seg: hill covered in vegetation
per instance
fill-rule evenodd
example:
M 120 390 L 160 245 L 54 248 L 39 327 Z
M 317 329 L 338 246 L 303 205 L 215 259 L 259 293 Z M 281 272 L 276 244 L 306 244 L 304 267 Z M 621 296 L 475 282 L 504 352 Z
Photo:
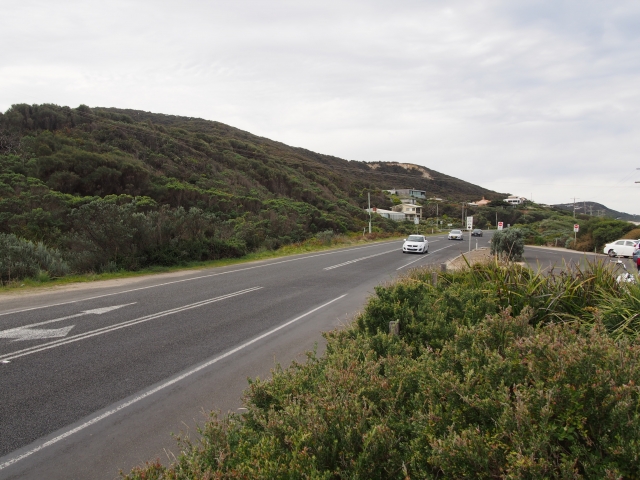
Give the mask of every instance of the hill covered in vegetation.
M 576 202 L 575 206 L 573 203 L 551 205 L 555 209 L 576 212 L 576 214 L 580 214 L 592 216 L 602 216 L 632 222 L 640 222 L 640 215 L 626 213 L 611 209 L 600 203 L 590 201 Z
M 369 192 L 373 206 L 390 208 L 391 202 L 382 189 L 410 187 L 453 201 L 468 201 L 480 198 L 501 198 L 499 194 L 425 168 L 396 163 L 370 163 L 350 161 L 288 146 L 214 121 L 111 108 L 68 107 L 16 104 L 0 116 L 0 227 L 4 248 L 16 252 L 15 258 L 47 257 L 50 264 L 67 265 L 75 272 L 127 269 L 236 256 L 261 248 L 276 248 L 283 244 L 301 241 L 328 230 L 338 233 L 361 231 L 369 217 L 363 212 Z M 374 228 L 379 231 L 393 231 L 399 224 L 376 217 Z

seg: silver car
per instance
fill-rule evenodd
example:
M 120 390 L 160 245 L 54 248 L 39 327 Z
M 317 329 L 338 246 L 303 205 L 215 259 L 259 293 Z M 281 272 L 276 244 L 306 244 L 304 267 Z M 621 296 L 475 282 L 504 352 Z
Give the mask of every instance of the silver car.
M 463 234 L 461 230 L 451 230 L 448 235 L 448 239 L 451 240 L 463 240 Z

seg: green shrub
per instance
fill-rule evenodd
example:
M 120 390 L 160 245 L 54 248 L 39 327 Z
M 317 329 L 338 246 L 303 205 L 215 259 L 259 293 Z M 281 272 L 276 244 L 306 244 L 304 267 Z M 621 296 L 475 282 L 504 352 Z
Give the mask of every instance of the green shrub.
M 640 379 L 640 345 L 627 341 L 615 342 L 599 327 L 583 333 L 565 325 L 549 325 L 537 329 L 532 327 L 526 312 L 516 319 L 505 313 L 473 327 L 461 327 L 454 340 L 447 344 L 439 355 L 425 355 L 421 366 L 420 393 L 414 397 L 416 412 L 412 417 L 413 437 L 411 443 L 410 470 L 418 479 L 436 475 L 446 478 L 637 478 L 640 473 L 639 454 L 640 415 L 637 408 L 640 399 L 637 386 Z
M 491 240 L 491 255 L 498 255 L 504 259 L 517 261 L 521 260 L 524 250 L 524 234 L 522 230 L 517 228 L 508 228 L 510 229 L 495 232 Z
M 34 278 L 42 280 L 52 277 L 59 277 L 69 273 L 69 267 L 57 250 L 48 248 L 41 242 L 35 243 L 18 237 L 12 234 L 0 234 L 0 281 L 20 280 L 26 278 Z
M 326 230 L 316 234 L 316 239 L 321 243 L 327 246 L 332 245 L 333 241 L 335 235 L 333 231 L 334 230 Z

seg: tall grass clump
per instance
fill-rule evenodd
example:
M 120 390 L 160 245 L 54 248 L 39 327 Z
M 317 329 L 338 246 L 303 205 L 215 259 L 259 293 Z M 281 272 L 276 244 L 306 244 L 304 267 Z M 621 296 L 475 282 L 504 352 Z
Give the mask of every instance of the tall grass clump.
M 608 265 L 601 262 L 587 262 L 585 266 L 570 265 L 560 271 L 536 272 L 521 265 L 490 262 L 485 264 L 477 264 L 470 268 L 440 274 L 437 287 L 431 286 L 431 272 L 427 270 L 415 270 L 401 282 L 376 288 L 376 296 L 370 300 L 364 312 L 356 322 L 360 330 L 369 334 L 387 331 L 389 320 L 398 320 L 402 331 L 408 341 L 438 347 L 455 333 L 454 320 L 469 325 L 482 321 L 486 315 L 492 315 L 508 308 L 517 316 L 526 308 L 531 308 L 531 324 L 567 322 L 589 327 L 601 322 L 606 330 L 615 337 L 623 335 L 635 338 L 640 334 L 640 286 L 618 284 Z
M 246 413 L 209 418 L 198 441 L 183 441 L 176 462 L 166 467 L 155 461 L 132 471 L 127 479 L 253 478 L 323 479 L 522 478 L 538 479 L 585 478 L 640 478 L 640 343 L 635 313 L 640 311 L 639 289 L 618 286 L 610 270 L 599 263 L 542 276 L 521 266 L 495 263 L 439 274 L 437 285 L 432 285 L 430 270 L 415 271 L 398 282 L 380 287 L 350 328 L 326 334 L 327 348 L 324 355 L 309 354 L 307 362 L 273 370 L 272 379 L 251 381 L 244 398 Z M 388 334 L 388 321 L 400 320 L 400 336 Z
M 47 247 L 41 242 L 36 243 L 20 238 L 13 234 L 0 234 L 0 279 L 3 283 L 28 278 L 44 278 L 59 277 L 69 273 L 69 267 L 67 263 L 62 257 L 59 251 Z

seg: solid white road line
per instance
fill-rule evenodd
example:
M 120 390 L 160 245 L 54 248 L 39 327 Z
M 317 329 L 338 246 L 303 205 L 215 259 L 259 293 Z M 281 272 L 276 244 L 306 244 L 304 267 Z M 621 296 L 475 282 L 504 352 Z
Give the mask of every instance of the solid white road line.
M 256 266 L 241 268 L 233 270 L 194 277 L 190 278 L 166 282 L 159 284 L 142 287 L 85 298 L 77 300 L 70 301 L 28 308 L 1 313 L 0 316 L 25 312 L 40 309 L 76 303 L 86 301 L 143 290 L 191 281 L 234 273 L 277 265 L 312 258 L 354 251 L 357 250 L 370 248 L 388 243 L 398 242 L 398 240 L 394 240 L 389 242 L 383 242 L 365 246 L 345 249 L 341 249 L 329 252 L 318 254 L 297 257 L 292 259 L 284 260 Z
M 393 249 L 395 250 L 391 250 L 384 252 L 380 253 L 359 258 L 328 267 L 325 267 L 324 270 L 331 270 L 337 268 L 354 263 L 367 259 L 394 252 L 398 252 L 398 249 Z
M 158 386 L 138 395 L 132 399 L 122 403 L 104 413 L 93 418 L 72 429 L 65 432 L 33 448 L 22 454 L 12 458 L 0 464 L 0 471 L 22 460 L 83 430 L 160 391 L 167 388 L 196 373 L 228 357 L 265 338 L 315 312 L 345 297 L 345 294 L 321 305 L 253 339 L 238 346 L 227 352 L 165 382 Z
M 423 259 L 423 257 L 421 257 L 408 263 L 396 269 L 396 270 L 400 270 L 410 265 Z
M 72 336 L 5 354 L 0 356 L 0 361 L 10 361 L 23 356 L 54 348 L 71 343 L 100 335 L 148 321 L 203 306 L 240 295 L 261 289 L 264 287 L 255 287 L 214 298 L 175 308 L 127 321 Z

